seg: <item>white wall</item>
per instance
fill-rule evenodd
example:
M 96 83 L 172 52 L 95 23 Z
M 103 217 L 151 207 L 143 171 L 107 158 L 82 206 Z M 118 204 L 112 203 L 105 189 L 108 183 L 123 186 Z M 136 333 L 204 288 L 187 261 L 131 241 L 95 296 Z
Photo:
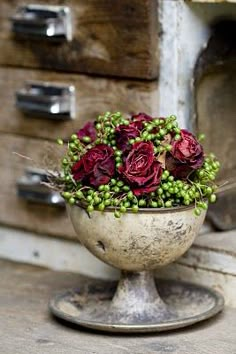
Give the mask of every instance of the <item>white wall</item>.
M 221 17 L 232 17 L 236 18 L 236 4 L 222 3 L 209 4 L 192 3 L 181 0 L 161 0 L 158 5 L 160 16 L 160 36 L 159 40 L 160 52 L 160 73 L 158 87 L 159 85 L 159 110 L 158 114 L 164 116 L 172 114 L 176 114 L 182 127 L 190 127 L 193 114 L 192 81 L 193 71 L 198 55 L 207 43 L 210 35 L 210 29 L 209 25 L 214 20 Z

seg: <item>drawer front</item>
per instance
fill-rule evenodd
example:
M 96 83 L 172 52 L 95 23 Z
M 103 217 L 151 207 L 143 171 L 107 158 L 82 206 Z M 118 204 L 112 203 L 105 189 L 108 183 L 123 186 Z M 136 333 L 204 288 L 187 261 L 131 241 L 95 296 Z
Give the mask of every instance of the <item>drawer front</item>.
M 36 202 L 37 197 L 34 202 L 27 201 L 23 198 L 17 195 L 17 181 L 24 176 L 26 167 L 47 167 L 54 167 L 58 162 L 59 156 L 55 156 L 55 145 L 41 140 L 36 140 L 28 138 L 12 136 L 7 134 L 0 134 L 1 141 L 0 164 L 1 171 L 0 178 L 0 195 L 1 199 L 0 208 L 0 222 L 3 224 L 39 233 L 69 238 L 75 238 L 75 234 L 66 212 L 65 208 L 57 206 L 49 206 Z M 14 152 L 28 157 L 28 159 L 18 156 Z
M 0 131 L 10 133 L 18 134 L 55 140 L 58 137 L 66 138 L 83 125 L 85 121 L 96 118 L 100 114 L 107 111 L 120 111 L 125 113 L 129 113 L 143 111 L 151 114 L 155 114 L 157 110 L 157 83 L 133 80 L 120 80 L 90 77 L 83 75 L 76 75 L 34 70 L 10 68 L 0 68 L 0 89 L 1 101 L 5 103 L 1 106 L 0 117 Z M 43 115 L 39 116 L 33 112 L 26 113 L 16 106 L 16 92 L 21 92 L 25 85 L 26 81 L 44 83 L 48 82 L 52 85 L 60 85 L 70 87 L 74 87 L 74 101 L 75 119 L 62 119 L 56 115 L 56 119 L 45 118 Z M 31 102 L 31 98 L 28 98 L 28 106 Z
M 50 6 L 59 5 L 69 7 L 71 15 L 72 39 L 70 33 L 55 43 L 50 36 L 51 28 L 48 28 L 49 36 L 37 35 L 42 39 L 39 43 L 37 36 L 31 34 L 36 32 L 35 24 L 28 21 L 20 25 L 21 35 L 16 28 L 20 26 L 16 20 L 17 9 L 22 6 L 35 4 L 35 1 L 9 0 L 0 0 L 0 64 L 7 65 L 54 69 L 62 71 L 92 73 L 106 75 L 151 79 L 156 78 L 158 73 L 157 52 L 158 33 L 156 0 L 121 0 L 117 1 L 113 0 L 49 0 Z M 36 5 L 48 6 L 48 1 L 36 1 Z M 39 31 L 47 33 L 44 28 Z M 21 32 L 26 33 L 23 37 Z M 9 18 L 13 18 L 12 23 Z M 23 11 L 23 19 L 25 15 Z

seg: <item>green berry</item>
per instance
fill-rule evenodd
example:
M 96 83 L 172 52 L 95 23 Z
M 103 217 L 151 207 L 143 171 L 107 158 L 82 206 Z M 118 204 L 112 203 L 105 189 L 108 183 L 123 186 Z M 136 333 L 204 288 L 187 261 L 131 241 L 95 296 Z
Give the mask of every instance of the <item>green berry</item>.
M 178 140 L 182 139 L 181 138 L 180 134 L 176 134 L 174 138 L 174 139 L 178 141 Z
M 132 212 L 137 213 L 139 208 L 138 209 L 138 205 L 133 205 L 132 208 Z
M 139 206 L 141 207 L 146 206 L 146 201 L 144 199 L 140 199 L 138 203 Z
M 68 201 L 70 205 L 74 205 L 75 203 L 75 198 L 71 197 Z
M 84 136 L 82 139 L 82 141 L 86 143 L 90 143 L 91 142 L 91 138 L 88 136 Z
M 110 206 L 111 204 L 111 199 L 106 199 L 104 202 L 105 206 Z
M 59 145 L 63 145 L 64 144 L 62 139 L 58 138 L 57 141 L 58 146 Z
M 71 140 L 74 141 L 78 139 L 77 135 L 75 134 L 74 133 L 71 137 Z
M 129 201 L 125 201 L 124 204 L 124 205 L 126 208 L 130 208 L 130 202 Z
M 206 191 L 205 191 L 207 195 L 213 194 L 212 193 L 213 191 L 211 187 L 208 186 L 206 189 Z
M 116 218 L 120 218 L 121 217 L 121 213 L 117 210 L 115 210 L 114 215 Z
M 165 202 L 165 207 L 168 207 L 166 208 L 172 207 L 172 202 L 169 200 Z
M 104 195 L 104 197 L 105 199 L 109 199 L 110 197 L 110 192 L 106 192 Z
M 83 198 L 83 194 L 82 191 L 77 191 L 75 194 L 75 195 L 78 199 L 82 199 Z
M 153 130 L 153 125 L 151 124 L 147 126 L 146 129 L 149 133 L 150 132 Z
M 115 156 L 122 156 L 122 151 L 118 150 L 115 151 Z
M 198 141 L 200 142 L 204 140 L 205 138 L 205 134 L 200 134 L 198 137 Z
M 125 213 L 127 209 L 126 208 L 123 204 L 120 208 L 120 212 L 123 213 Z
M 94 209 L 93 205 L 89 205 L 87 208 L 88 213 L 89 212 L 92 212 Z
M 93 200 L 93 197 L 90 195 L 89 194 L 86 198 L 87 201 L 90 202 Z
M 96 129 L 99 130 L 102 128 L 102 125 L 99 123 L 96 124 Z
M 147 131 L 144 131 L 142 134 L 142 138 L 145 139 L 146 139 L 148 135 L 149 135 Z
M 68 161 L 65 157 L 62 161 L 63 165 L 68 165 L 69 162 Z
M 161 136 L 165 136 L 167 133 L 166 129 L 161 128 L 159 131 L 159 133 Z
M 98 210 L 101 211 L 102 211 L 106 208 L 105 207 L 104 203 L 100 203 L 98 206 Z
M 101 198 L 100 198 L 96 196 L 95 198 L 94 196 L 94 204 L 96 205 L 100 203 L 101 202 Z
M 122 187 L 123 191 L 127 191 L 126 192 L 130 191 L 130 187 L 125 185 L 125 186 Z
M 134 196 L 132 191 L 129 191 L 127 195 L 127 196 L 129 200 L 133 200 Z
M 194 209 L 194 213 L 196 216 L 200 216 L 201 212 L 200 208 L 196 208 Z
M 167 191 L 169 188 L 168 184 L 167 183 L 163 183 L 162 187 L 163 189 L 163 190 Z
M 71 193 L 69 192 L 63 192 L 62 195 L 65 199 L 69 199 L 71 197 Z
M 209 198 L 209 200 L 211 203 L 215 203 L 217 198 L 215 194 L 211 194 Z
M 77 148 L 75 144 L 73 143 L 69 143 L 69 148 L 72 150 L 76 150 Z
M 124 186 L 124 182 L 122 181 L 118 181 L 117 184 L 118 187 L 120 187 Z

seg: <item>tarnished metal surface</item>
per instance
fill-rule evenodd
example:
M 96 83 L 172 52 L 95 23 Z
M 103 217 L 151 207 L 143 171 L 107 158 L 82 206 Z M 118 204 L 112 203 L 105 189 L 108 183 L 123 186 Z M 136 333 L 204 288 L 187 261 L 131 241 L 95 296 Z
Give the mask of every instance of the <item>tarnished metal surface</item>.
M 185 326 L 207 318 L 215 314 L 223 308 L 223 298 L 212 291 L 196 286 L 188 284 L 164 282 L 159 290 L 160 296 L 157 290 L 151 270 L 170 263 L 177 259 L 190 247 L 202 224 L 205 216 L 205 211 L 198 218 L 193 214 L 194 206 L 165 209 L 141 209 L 136 215 L 130 210 L 118 220 L 114 217 L 112 208 L 108 209 L 103 212 L 95 211 L 89 215 L 82 206 L 73 206 L 68 208 L 69 213 L 80 242 L 96 256 L 105 262 L 122 270 L 121 277 L 116 290 L 114 284 L 109 283 L 105 286 L 99 282 L 96 284 L 60 295 L 52 300 L 50 304 L 50 309 L 56 316 L 87 327 L 108 331 L 127 332 L 146 332 L 167 330 Z
M 119 219 L 114 218 L 113 212 L 104 211 L 106 212 L 94 211 L 90 215 L 82 208 L 77 206 L 69 207 L 69 213 L 79 240 L 89 251 L 103 261 L 119 269 L 130 271 L 140 271 L 154 269 L 159 266 L 163 266 L 174 261 L 186 252 L 193 242 L 196 235 L 197 235 L 205 217 L 205 211 L 198 218 L 193 211 L 195 206 L 165 209 L 142 209 L 136 214 L 128 212 Z
M 139 296 L 137 292 L 130 299 L 126 297 L 123 308 L 118 309 L 115 306 L 117 300 L 115 295 L 116 283 L 112 282 L 96 281 L 90 283 L 77 289 L 68 291 L 58 295 L 52 299 L 49 306 L 53 314 L 62 319 L 89 328 L 112 332 L 150 332 L 170 330 L 187 326 L 206 319 L 214 315 L 223 309 L 224 302 L 223 297 L 216 292 L 201 286 L 180 282 L 158 280 L 158 290 L 162 298 L 165 299 L 165 304 L 157 301 L 155 311 L 152 306 L 155 300 L 151 298 L 154 290 L 145 295 L 145 290 L 151 290 L 147 285 L 139 292 Z M 133 311 L 138 310 L 142 295 L 144 295 L 144 300 L 147 300 L 146 295 L 151 299 L 150 312 L 147 312 L 145 317 L 138 312 L 134 315 Z M 144 280 L 142 276 L 136 284 L 144 285 Z M 120 300 L 122 301 L 121 288 L 119 291 Z M 125 285 L 120 283 L 119 288 Z M 161 306 L 164 311 L 159 311 Z

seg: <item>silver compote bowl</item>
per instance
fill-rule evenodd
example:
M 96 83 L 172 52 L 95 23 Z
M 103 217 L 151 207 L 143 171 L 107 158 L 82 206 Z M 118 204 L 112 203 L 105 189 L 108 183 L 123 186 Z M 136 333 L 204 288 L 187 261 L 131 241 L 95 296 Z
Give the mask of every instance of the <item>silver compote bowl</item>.
M 50 301 L 50 308 L 54 315 L 71 322 L 87 327 L 106 331 L 121 332 L 146 332 L 167 330 L 186 326 L 208 318 L 222 310 L 224 301 L 221 295 L 211 289 L 183 282 L 161 280 L 156 282 L 153 275 L 153 270 L 173 262 L 186 252 L 193 242 L 205 218 L 205 211 L 199 216 L 194 215 L 194 206 L 165 209 L 141 209 L 135 214 L 129 211 L 119 219 L 115 219 L 112 208 L 107 209 L 103 212 L 95 211 L 88 215 L 83 206 L 68 206 L 69 213 L 79 240 L 91 253 L 104 262 L 121 270 L 121 276 L 118 283 L 95 280 L 81 285 L 78 289 L 68 291 L 58 295 Z

